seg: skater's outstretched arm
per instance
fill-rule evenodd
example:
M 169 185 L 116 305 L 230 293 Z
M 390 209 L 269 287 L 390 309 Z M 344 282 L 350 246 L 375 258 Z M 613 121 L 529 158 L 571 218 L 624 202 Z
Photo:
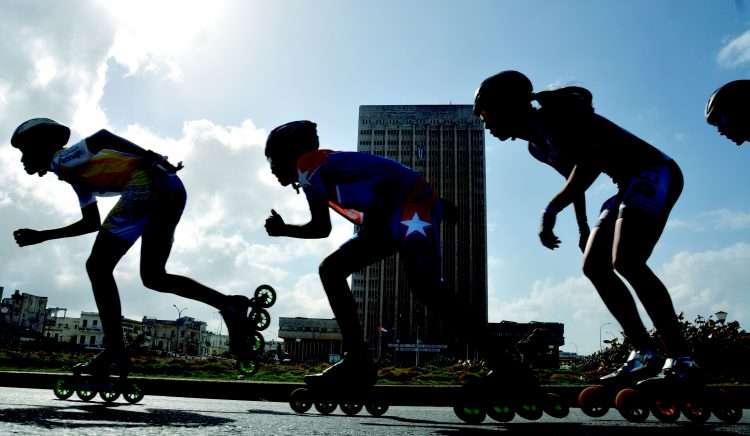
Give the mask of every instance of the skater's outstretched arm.
M 102 129 L 86 139 L 86 145 L 91 153 L 95 154 L 99 152 L 103 149 L 108 149 L 137 156 L 143 159 L 151 165 L 161 165 L 166 170 L 170 172 L 176 172 L 183 168 L 181 161 L 176 167 L 167 161 L 166 157 L 152 151 L 145 149 L 126 139 L 112 133 L 105 129 Z
M 311 219 L 308 223 L 301 225 L 286 224 L 281 216 L 275 210 L 271 209 L 271 216 L 266 220 L 265 227 L 269 236 L 285 236 L 304 239 L 318 239 L 328 237 L 331 231 L 330 213 L 326 202 L 313 200 L 308 195 L 308 202 L 311 214 Z
M 84 206 L 81 210 L 82 212 L 82 219 L 70 225 L 56 229 L 42 230 L 40 231 L 26 228 L 18 229 L 13 232 L 15 240 L 20 247 L 37 244 L 48 240 L 73 237 L 98 231 L 101 225 L 99 212 L 96 202 Z

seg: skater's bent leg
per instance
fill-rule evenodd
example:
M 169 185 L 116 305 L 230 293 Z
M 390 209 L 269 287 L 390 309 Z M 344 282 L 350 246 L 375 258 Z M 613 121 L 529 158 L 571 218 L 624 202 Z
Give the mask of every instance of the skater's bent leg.
M 86 263 L 86 267 L 91 283 L 97 307 L 105 336 L 105 347 L 116 352 L 121 351 L 123 347 L 121 324 L 121 306 L 118 289 L 113 276 L 113 271 L 116 265 L 132 244 L 117 237 L 105 230 L 101 230 L 98 234 L 90 255 Z
M 662 282 L 647 265 L 647 261 L 664 228 L 664 224 L 660 222 L 654 222 L 653 218 L 637 211 L 629 211 L 627 216 L 618 220 L 615 235 L 614 260 L 614 267 L 632 286 L 659 333 L 667 353 L 674 355 L 685 353 L 687 349 L 685 342 L 681 335 L 678 321 L 670 294 Z
M 614 271 L 612 263 L 612 252 L 614 233 L 614 223 L 610 220 L 603 220 L 602 224 L 592 230 L 583 258 L 583 273 L 591 281 L 607 308 L 623 329 L 626 335 L 633 343 L 636 348 L 650 347 L 650 337 L 639 315 L 634 299 L 627 287 Z
M 354 237 L 345 243 L 322 262 L 319 267 L 319 275 L 334 315 L 341 329 L 343 350 L 352 353 L 363 353 L 365 348 L 363 330 L 358 319 L 356 302 L 348 284 L 347 279 L 351 274 L 384 257 L 388 254 L 389 250 L 371 243 L 362 238 Z
M 461 321 L 454 323 L 449 323 L 451 332 L 462 342 L 475 340 L 479 343 L 483 342 L 482 336 L 486 333 L 487 326 L 482 315 L 472 311 L 470 301 L 455 294 L 442 275 L 441 260 L 439 252 L 433 250 L 428 240 L 422 243 L 412 241 L 404 244 L 400 251 L 401 258 L 405 265 L 409 283 L 412 291 L 416 297 L 426 305 L 428 310 L 435 312 L 435 316 L 443 320 L 455 319 Z
M 194 280 L 183 276 L 167 273 L 166 264 L 172 248 L 174 231 L 181 216 L 182 208 L 178 207 L 167 208 L 163 207 L 148 220 L 142 236 L 141 261 L 140 271 L 143 283 L 147 288 L 161 292 L 168 292 L 185 298 L 202 302 L 221 310 L 225 308 L 227 301 L 225 295 Z

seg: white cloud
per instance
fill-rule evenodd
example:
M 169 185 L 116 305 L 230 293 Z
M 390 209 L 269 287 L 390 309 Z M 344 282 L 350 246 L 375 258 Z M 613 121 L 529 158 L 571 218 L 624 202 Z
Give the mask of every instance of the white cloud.
M 667 228 L 674 230 L 685 230 L 695 232 L 703 232 L 709 229 L 725 231 L 740 231 L 750 229 L 750 213 L 742 211 L 733 210 L 725 208 L 702 212 L 691 218 L 670 218 L 667 224 Z
M 736 67 L 749 61 L 750 61 L 750 29 L 737 37 L 731 40 L 723 47 L 719 51 L 717 58 L 718 63 L 722 66 L 728 68 Z
M 747 303 L 747 287 L 750 282 L 750 271 L 747 267 L 750 263 L 750 243 L 740 242 L 724 248 L 699 252 L 682 252 L 677 254 L 659 269 L 658 273 L 670 289 L 677 311 L 685 311 L 689 318 L 699 314 L 705 316 L 709 315 L 719 310 L 724 310 L 730 313 L 731 317 L 738 320 L 747 328 L 750 323 L 750 308 Z
M 157 74 L 177 82 L 183 80 L 180 65 L 182 57 L 189 56 L 190 50 L 202 33 L 212 29 L 221 15 L 223 6 L 221 2 L 208 2 L 197 0 L 165 0 L 157 2 L 146 0 L 101 1 L 106 5 L 116 24 L 116 29 L 109 54 L 114 60 L 127 68 L 129 76 L 143 71 Z
M 739 211 L 735 211 L 727 209 L 720 209 L 704 213 L 713 222 L 715 229 L 728 230 L 741 230 L 750 228 L 750 213 Z

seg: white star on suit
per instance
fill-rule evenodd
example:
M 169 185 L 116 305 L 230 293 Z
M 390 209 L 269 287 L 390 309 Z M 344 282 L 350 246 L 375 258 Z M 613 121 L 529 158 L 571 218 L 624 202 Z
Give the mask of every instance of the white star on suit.
M 432 224 L 428 222 L 421 220 L 417 212 L 415 212 L 410 220 L 401 221 L 401 224 L 407 226 L 407 229 L 405 237 L 407 237 L 412 233 L 417 232 L 421 234 L 426 237 L 426 233 L 424 229 Z

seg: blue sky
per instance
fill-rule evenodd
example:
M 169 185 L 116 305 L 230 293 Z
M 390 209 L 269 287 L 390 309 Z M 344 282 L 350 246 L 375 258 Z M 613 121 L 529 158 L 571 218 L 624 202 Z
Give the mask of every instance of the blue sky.
M 7 137 L 25 117 L 48 115 L 72 125 L 77 138 L 105 126 L 145 146 L 185 160 L 189 203 L 170 267 L 227 292 L 249 289 L 266 280 L 282 292 L 273 316 L 329 316 L 316 275 L 318 262 L 350 234 L 350 226 L 340 221 L 330 241 L 306 242 L 272 240 L 262 232 L 262 220 L 272 206 L 297 223 L 305 220 L 304 200 L 275 186 L 266 169 L 261 147 L 268 130 L 285 121 L 305 118 L 317 121 L 324 147 L 355 150 L 358 105 L 470 103 L 481 79 L 502 69 L 517 69 L 528 75 L 536 89 L 575 83 L 592 90 L 597 111 L 674 157 L 685 173 L 685 189 L 650 263 L 674 293 L 676 306 L 691 318 L 721 310 L 750 326 L 750 309 L 746 289 L 750 282 L 750 215 L 747 152 L 719 136 L 702 118 L 706 97 L 723 82 L 748 76 L 750 45 L 742 37 L 750 28 L 750 11 L 731 0 L 651 2 L 580 1 L 364 2 L 330 1 L 238 2 L 175 2 L 149 6 L 148 2 L 81 2 L 65 9 L 28 1 L 0 14 L 11 25 L 1 31 L 3 58 L 12 60 L 0 74 L 0 124 Z M 609 338 L 619 331 L 608 314 L 581 272 L 572 212 L 563 212 L 557 228 L 564 245 L 553 253 L 539 245 L 536 234 L 540 210 L 563 185 L 561 176 L 530 158 L 522 141 L 501 143 L 487 135 L 487 169 L 490 276 L 490 319 L 565 321 L 568 351 L 590 352 L 597 349 L 599 329 Z M 0 253 L 11 261 L 0 267 L 0 285 L 50 296 L 50 305 L 93 310 L 83 266 L 92 240 L 87 237 L 18 250 L 9 232 L 28 223 L 42 228 L 65 224 L 78 217 L 73 192 L 52 178 L 32 179 L 19 172 L 17 158 L 6 142 L 0 153 L 0 206 L 4 231 L 0 233 Z M 132 250 L 118 273 L 126 315 L 174 317 L 173 302 L 217 329 L 218 315 L 202 305 L 145 290 L 137 279 L 137 250 Z M 588 195 L 589 222 L 594 223 L 601 202 L 615 192 L 610 180 L 600 177 Z

